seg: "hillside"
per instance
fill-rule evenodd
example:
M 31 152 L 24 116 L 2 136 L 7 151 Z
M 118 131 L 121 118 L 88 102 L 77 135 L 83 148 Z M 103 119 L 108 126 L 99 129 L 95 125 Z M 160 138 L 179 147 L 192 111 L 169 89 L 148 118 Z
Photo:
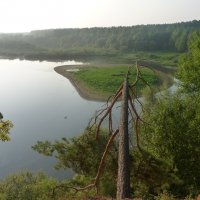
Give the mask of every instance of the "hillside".
M 200 21 L 193 20 L 195 21 L 171 24 L 151 25 L 140 25 L 128 27 L 93 28 L 71 29 L 60 29 L 40 30 L 32 31 L 28 33 L 14 34 L 0 34 L 0 55 L 3 56 L 18 57 L 32 59 L 58 59 L 81 58 L 98 56 L 114 57 L 135 52 L 156 52 L 160 51 L 175 52 L 185 52 L 187 49 L 187 41 L 193 31 L 200 30 Z

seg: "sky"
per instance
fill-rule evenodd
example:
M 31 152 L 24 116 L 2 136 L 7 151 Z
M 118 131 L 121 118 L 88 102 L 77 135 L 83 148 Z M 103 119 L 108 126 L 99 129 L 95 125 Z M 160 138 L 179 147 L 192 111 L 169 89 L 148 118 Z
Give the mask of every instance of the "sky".
M 96 27 L 126 26 L 130 26 L 144 24 L 155 24 L 172 23 L 195 20 L 200 20 L 200 0 L 0 0 L 0 33 L 27 32 L 34 30 L 57 28 L 73 28 Z

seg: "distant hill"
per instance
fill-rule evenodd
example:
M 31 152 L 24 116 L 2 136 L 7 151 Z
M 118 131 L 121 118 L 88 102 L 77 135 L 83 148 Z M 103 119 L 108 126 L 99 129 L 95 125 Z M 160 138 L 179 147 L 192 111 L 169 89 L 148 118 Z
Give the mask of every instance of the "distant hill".
M 91 56 L 95 55 L 99 56 L 104 55 L 115 55 L 121 53 L 128 53 L 138 51 L 166 51 L 183 52 L 187 50 L 187 42 L 192 32 L 200 30 L 200 21 L 195 20 L 190 22 L 184 22 L 172 24 L 150 25 L 140 25 L 128 27 L 93 28 L 71 29 L 55 29 L 30 31 L 30 33 L 12 34 L 0 34 L 0 55 L 16 56 L 27 57 L 31 56 L 40 57 L 52 57 L 50 56 L 61 58 L 64 56 Z

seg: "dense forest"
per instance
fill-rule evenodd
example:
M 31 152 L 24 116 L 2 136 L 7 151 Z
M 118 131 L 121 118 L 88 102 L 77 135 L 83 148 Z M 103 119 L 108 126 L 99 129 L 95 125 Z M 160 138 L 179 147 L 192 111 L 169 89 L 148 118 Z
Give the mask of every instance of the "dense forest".
M 187 50 L 187 41 L 193 31 L 200 29 L 200 21 L 194 20 L 195 21 L 171 24 L 151 25 L 140 25 L 128 27 L 93 28 L 71 29 L 60 29 L 40 30 L 32 31 L 28 33 L 12 34 L 0 34 L 0 55 L 5 56 L 26 58 L 35 59 L 67 59 L 71 57 L 98 56 L 116 56 L 125 53 L 131 53 L 140 51 L 144 51 L 148 52 L 153 51 L 184 52 Z

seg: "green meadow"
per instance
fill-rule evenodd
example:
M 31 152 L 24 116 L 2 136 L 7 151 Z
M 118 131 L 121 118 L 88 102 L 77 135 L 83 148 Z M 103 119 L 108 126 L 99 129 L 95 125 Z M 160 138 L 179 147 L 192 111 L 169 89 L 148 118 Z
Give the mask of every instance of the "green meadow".
M 124 77 L 128 70 L 128 66 L 110 66 L 106 67 L 91 67 L 81 68 L 79 71 L 75 72 L 70 72 L 75 80 L 78 80 L 78 82 L 83 84 L 92 90 L 93 90 L 104 93 L 113 94 L 123 82 Z M 138 84 L 137 82 L 136 88 L 140 90 L 145 87 L 146 83 L 144 82 L 146 82 L 151 85 L 156 85 L 159 81 L 159 77 L 151 70 L 146 68 L 145 68 L 140 69 L 142 79 L 139 79 Z M 132 66 L 131 70 L 131 74 L 129 76 L 129 82 L 131 83 L 135 82 L 136 76 L 136 68 Z

